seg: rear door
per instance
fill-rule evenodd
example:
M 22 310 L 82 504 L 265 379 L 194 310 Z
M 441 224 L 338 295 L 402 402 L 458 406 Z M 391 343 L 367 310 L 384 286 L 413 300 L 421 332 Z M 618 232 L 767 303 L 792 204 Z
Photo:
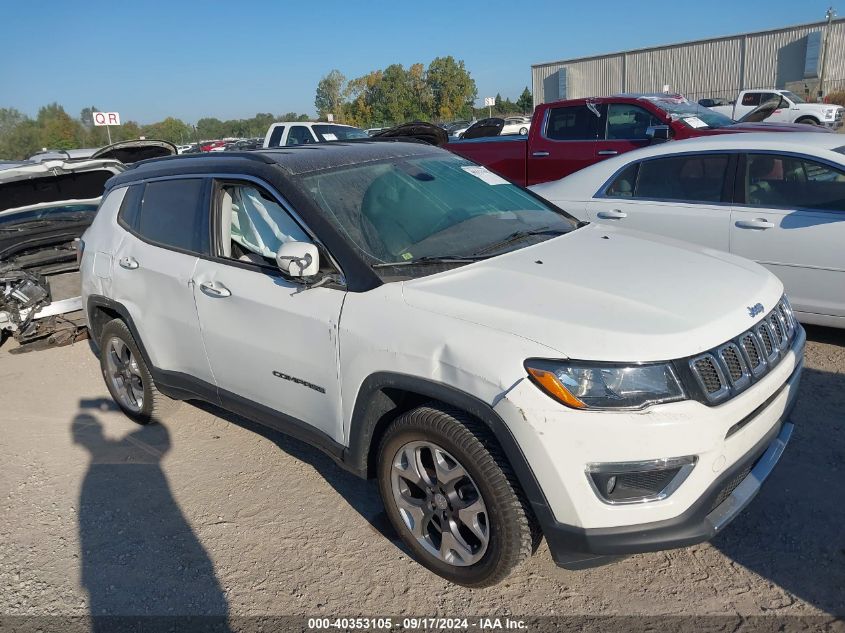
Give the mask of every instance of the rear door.
M 527 168 L 527 185 L 557 180 L 597 161 L 597 141 L 604 136 L 602 106 L 572 105 L 573 106 L 552 107 L 548 109 L 539 129 L 532 133 L 528 145 Z
M 737 201 L 731 213 L 731 252 L 754 260 L 768 268 L 782 280 L 795 310 L 810 314 L 845 317 L 845 169 L 809 157 L 786 154 L 747 154 L 741 162 L 737 186 Z
M 691 153 L 634 161 L 616 173 L 607 185 L 588 202 L 587 213 L 591 220 L 662 235 L 725 251 L 729 251 L 730 198 L 736 157 L 727 153 Z
M 204 214 L 203 204 L 206 193 L 206 181 L 200 177 L 156 181 L 131 186 L 124 199 L 117 221 L 127 230 L 115 253 L 113 273 L 113 299 L 127 308 L 155 368 L 200 380 L 211 386 L 214 382 L 203 344 L 193 296 L 192 280 L 198 257 L 208 252 L 209 238 L 208 216 Z

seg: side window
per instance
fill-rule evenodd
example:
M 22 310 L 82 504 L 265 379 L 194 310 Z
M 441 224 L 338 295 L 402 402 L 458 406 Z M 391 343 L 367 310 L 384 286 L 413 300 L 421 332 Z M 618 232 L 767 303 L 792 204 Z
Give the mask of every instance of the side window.
M 313 138 L 309 129 L 304 126 L 291 126 L 286 143 L 287 146 L 313 143 Z
M 269 147 L 277 147 L 281 146 L 281 140 L 284 134 L 285 126 L 276 126 L 273 130 L 270 137 L 268 144 Z
M 838 211 L 845 211 L 845 172 L 830 166 L 810 160 L 791 156 L 766 154 L 749 154 L 746 160 L 745 182 L 746 202 L 754 206 L 784 208 L 802 208 Z
M 751 106 L 755 107 L 760 105 L 761 101 L 761 93 L 755 92 L 748 92 L 743 95 L 741 105 L 746 106 Z
M 606 189 L 604 193 L 605 197 L 622 198 L 632 198 L 636 181 L 639 163 L 633 163 L 622 170 Z
M 552 140 L 597 140 L 600 120 L 587 106 L 568 106 L 570 107 L 552 108 L 549 113 L 545 137 Z
M 208 253 L 208 218 L 203 205 L 203 180 L 198 178 L 152 182 L 146 183 L 135 230 L 144 238 L 158 244 L 195 253 Z
M 285 242 L 294 241 L 311 242 L 308 237 L 288 213 L 266 191 L 250 183 L 224 183 L 218 189 L 218 207 L 220 211 L 220 242 L 219 255 L 226 258 L 266 265 L 275 266 L 275 255 L 279 247 Z
M 607 140 L 643 140 L 648 138 L 646 132 L 649 127 L 662 124 L 659 120 L 646 110 L 640 106 L 621 104 L 610 104 L 608 108 L 607 121 Z
M 634 191 L 634 198 L 675 200 L 689 202 L 721 202 L 729 157 L 726 153 L 715 155 L 684 155 L 643 161 L 640 166 Z
M 144 184 L 136 184 L 129 186 L 118 213 L 118 223 L 125 228 L 132 230 L 136 230 L 142 200 L 144 191 Z

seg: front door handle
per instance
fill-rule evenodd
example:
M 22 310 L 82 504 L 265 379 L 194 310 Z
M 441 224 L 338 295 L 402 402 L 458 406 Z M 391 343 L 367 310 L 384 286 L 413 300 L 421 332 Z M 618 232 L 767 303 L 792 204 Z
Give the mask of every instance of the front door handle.
M 774 228 L 775 224 L 763 218 L 757 218 L 752 220 L 739 220 L 735 223 L 737 227 L 742 228 L 764 230 Z
M 219 282 L 210 281 L 201 283 L 200 286 L 201 291 L 208 296 L 215 298 L 223 298 L 231 296 L 231 291 Z
M 617 209 L 602 211 L 597 212 L 597 217 L 603 219 L 622 219 L 627 217 L 627 213 Z
M 598 157 L 599 156 L 614 156 L 619 154 L 620 153 L 616 150 L 601 150 L 597 152 Z
M 533 158 L 534 157 L 548 157 L 551 153 L 547 151 L 536 151 L 532 153 Z
M 129 270 L 134 270 L 139 268 L 139 263 L 134 257 L 128 256 L 120 259 L 118 264 L 123 268 Z

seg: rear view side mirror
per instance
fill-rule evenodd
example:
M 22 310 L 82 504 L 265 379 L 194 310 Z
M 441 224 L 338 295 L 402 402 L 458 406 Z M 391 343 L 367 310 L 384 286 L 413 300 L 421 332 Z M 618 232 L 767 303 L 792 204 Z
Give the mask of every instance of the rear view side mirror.
M 314 244 L 303 242 L 292 241 L 281 244 L 276 254 L 277 265 L 282 272 L 288 276 L 297 278 L 315 276 L 319 271 L 319 253 L 317 248 Z
M 666 142 L 671 138 L 669 125 L 657 125 L 655 126 L 649 126 L 646 131 L 646 135 L 653 144 Z

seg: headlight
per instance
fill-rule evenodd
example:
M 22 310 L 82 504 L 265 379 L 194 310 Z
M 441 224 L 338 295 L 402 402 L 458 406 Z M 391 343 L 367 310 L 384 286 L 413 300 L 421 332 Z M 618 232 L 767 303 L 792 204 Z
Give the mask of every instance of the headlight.
M 637 365 L 623 365 L 531 359 L 525 362 L 525 368 L 535 384 L 552 398 L 570 407 L 580 409 L 638 409 L 649 405 L 686 399 L 686 395 L 672 366 L 664 363 Z
M 826 118 L 830 118 L 834 116 L 836 112 L 836 108 L 829 108 L 824 110 L 824 115 Z

